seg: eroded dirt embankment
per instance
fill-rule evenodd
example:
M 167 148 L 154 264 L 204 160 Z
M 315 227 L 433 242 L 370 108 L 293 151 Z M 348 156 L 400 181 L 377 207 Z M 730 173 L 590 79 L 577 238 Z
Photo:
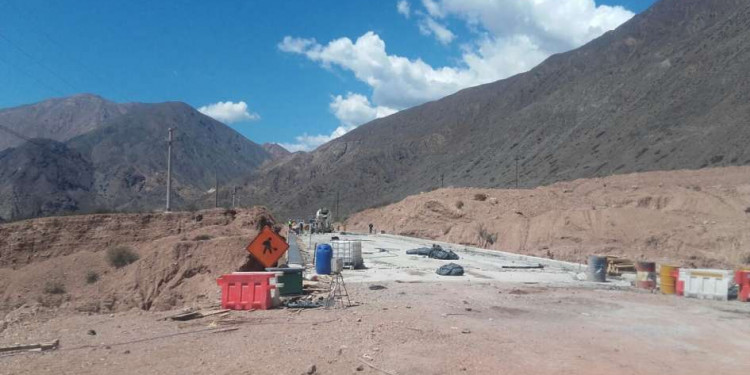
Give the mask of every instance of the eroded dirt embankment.
M 750 264 L 750 167 L 730 167 L 687 171 L 651 172 L 571 181 L 533 189 L 486 189 L 446 188 L 409 197 L 395 204 L 358 213 L 347 219 L 347 230 L 366 231 L 370 222 L 377 230 L 481 247 L 480 226 L 490 235 L 498 235 L 491 248 L 583 263 L 590 254 L 618 255 L 638 259 L 673 262 L 694 267 L 734 267 Z
M 239 210 L 216 209 L 194 212 L 89 215 L 43 218 L 0 225 L 0 311 L 9 311 L 24 305 L 67 308 L 89 312 L 119 311 L 134 308 L 150 310 L 161 310 L 183 305 L 216 299 L 216 276 L 237 270 L 247 262 L 247 254 L 244 248 L 262 223 L 274 223 L 271 215 L 264 207 Z M 139 256 L 137 261 L 120 268 L 113 266 L 107 257 L 107 250 L 118 247 L 128 249 Z

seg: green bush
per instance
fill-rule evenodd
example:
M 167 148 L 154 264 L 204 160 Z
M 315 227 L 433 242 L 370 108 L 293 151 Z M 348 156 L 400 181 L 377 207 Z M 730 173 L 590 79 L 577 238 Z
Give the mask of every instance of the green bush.
M 44 292 L 47 294 L 62 294 L 66 293 L 66 290 L 64 286 L 61 282 L 57 281 L 49 281 L 45 283 Z
M 124 246 L 120 246 L 108 249 L 106 253 L 107 260 L 112 267 L 121 268 L 130 264 L 131 264 L 139 259 L 139 257 L 130 247 Z
M 86 283 L 88 284 L 92 284 L 97 282 L 100 278 L 99 274 L 96 272 L 92 270 L 91 270 L 86 273 Z

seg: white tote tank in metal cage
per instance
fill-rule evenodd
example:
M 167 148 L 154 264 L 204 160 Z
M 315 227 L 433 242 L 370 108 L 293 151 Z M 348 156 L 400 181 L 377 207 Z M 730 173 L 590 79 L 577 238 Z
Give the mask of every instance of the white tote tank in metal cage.
M 352 268 L 359 268 L 363 266 L 362 248 L 361 241 L 335 240 L 330 242 L 333 250 L 333 258 L 342 258 L 345 267 Z

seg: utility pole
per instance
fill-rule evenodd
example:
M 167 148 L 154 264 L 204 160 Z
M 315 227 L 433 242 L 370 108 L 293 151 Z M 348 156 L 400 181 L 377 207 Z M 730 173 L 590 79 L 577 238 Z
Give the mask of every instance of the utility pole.
M 215 170 L 215 208 L 218 208 L 218 192 L 219 188 L 218 181 L 218 175 L 216 169 Z
M 237 185 L 233 186 L 232 197 L 232 208 L 235 208 L 235 201 L 237 190 Z
M 336 216 L 335 220 L 338 221 L 339 219 L 339 200 L 340 196 L 339 196 L 340 191 L 337 191 L 336 198 Z
M 166 213 L 171 211 L 171 175 L 172 173 L 171 168 L 172 152 L 173 134 L 174 128 L 169 127 L 168 130 L 168 147 L 167 170 L 167 181 L 166 204 Z
M 519 187 L 519 176 L 518 165 L 519 157 L 517 154 L 515 157 L 515 188 L 518 189 Z

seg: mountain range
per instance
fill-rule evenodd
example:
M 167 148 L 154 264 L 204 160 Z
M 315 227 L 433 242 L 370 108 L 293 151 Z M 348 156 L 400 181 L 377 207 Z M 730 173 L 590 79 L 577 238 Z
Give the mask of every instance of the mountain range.
M 210 190 L 216 182 L 238 184 L 247 203 L 267 204 L 279 217 L 308 217 L 321 207 L 330 207 L 339 219 L 354 212 L 442 186 L 471 187 L 533 187 L 566 180 L 654 170 L 698 169 L 707 167 L 750 164 L 750 3 L 745 0 L 661 0 L 628 22 L 577 49 L 552 56 L 528 72 L 499 81 L 463 90 L 450 96 L 374 120 L 309 152 L 290 153 L 277 145 L 257 145 L 225 125 L 206 116 L 183 103 L 116 104 L 90 94 L 54 100 L 0 111 L 0 124 L 35 140 L 27 144 L 6 135 L 0 141 L 0 217 L 5 220 L 63 212 L 101 209 L 140 210 L 161 208 L 164 201 L 167 128 L 176 127 L 174 182 L 178 207 L 204 206 L 213 200 Z
M 310 215 L 320 205 L 337 208 L 341 217 L 365 208 L 385 204 L 441 186 L 483 187 L 533 187 L 565 180 L 653 170 L 693 169 L 750 163 L 750 31 L 750 2 L 742 0 L 662 0 L 624 24 L 577 49 L 552 56 L 529 72 L 466 90 L 368 123 L 308 153 L 298 153 L 260 168 L 246 181 L 249 188 L 283 215 Z
M 140 211 L 164 208 L 166 187 L 167 137 L 169 128 L 174 128 L 173 179 L 175 209 L 211 206 L 214 196 L 208 192 L 218 180 L 223 184 L 248 174 L 273 157 L 267 151 L 222 123 L 202 114 L 185 103 L 173 102 L 153 104 L 137 103 L 117 104 L 97 96 L 85 94 L 0 111 L 0 124 L 19 134 L 38 138 L 18 145 L 23 140 L 4 133 L 3 145 L 12 146 L 0 152 L 0 218 L 7 220 L 69 212 L 117 211 Z

